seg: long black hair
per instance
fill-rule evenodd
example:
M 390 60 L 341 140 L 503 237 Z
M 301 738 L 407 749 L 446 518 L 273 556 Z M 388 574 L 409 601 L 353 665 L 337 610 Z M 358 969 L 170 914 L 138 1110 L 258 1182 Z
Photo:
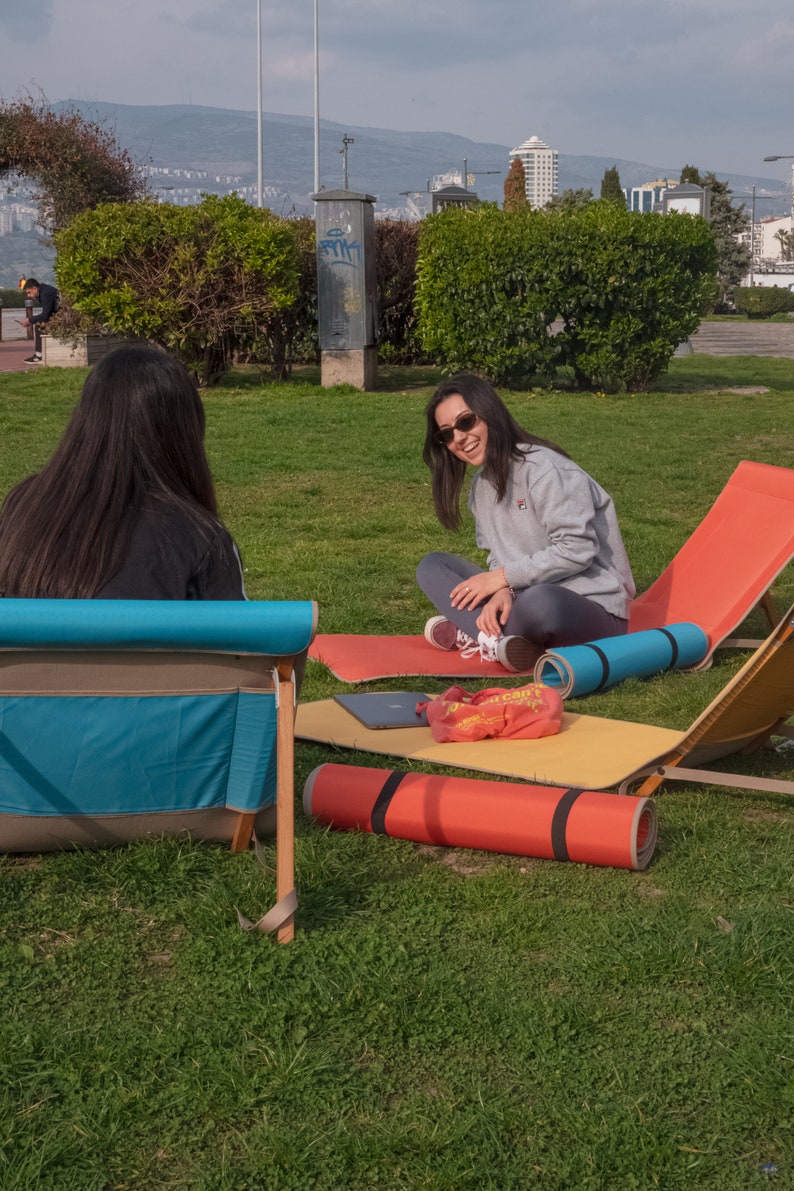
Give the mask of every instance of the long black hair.
M 440 403 L 451 396 L 461 396 L 468 408 L 486 423 L 488 431 L 487 450 L 481 474 L 495 487 L 498 501 L 502 501 L 505 496 L 512 462 L 522 457 L 521 446 L 545 446 L 566 457 L 567 453 L 555 443 L 532 434 L 519 425 L 489 382 L 475 375 L 463 374 L 451 378 L 439 385 L 426 407 L 426 433 L 423 458 L 431 472 L 434 506 L 440 522 L 448 529 L 457 530 L 460 526 L 460 497 L 467 465 L 437 439 L 438 429 L 434 414 Z
M 101 359 L 88 375 L 77 405 L 56 450 L 44 468 L 12 489 L 0 509 L 0 593 L 8 597 L 91 598 L 115 574 L 125 559 L 143 499 L 153 498 L 181 509 L 197 526 L 209 532 L 219 524 L 213 483 L 204 447 L 204 410 L 195 383 L 181 363 L 160 349 L 143 346 L 117 349 Z

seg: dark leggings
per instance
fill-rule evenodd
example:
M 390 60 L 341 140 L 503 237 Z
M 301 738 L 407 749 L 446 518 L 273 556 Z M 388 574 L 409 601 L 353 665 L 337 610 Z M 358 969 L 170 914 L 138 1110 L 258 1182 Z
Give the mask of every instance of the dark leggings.
M 608 612 L 595 602 L 559 584 L 536 584 L 519 590 L 506 624 L 502 628 L 503 635 L 515 635 L 528 639 L 545 648 L 576 644 L 624 634 L 627 628 L 627 621 Z M 438 611 L 476 641 L 479 631 L 476 622 L 483 605 L 472 610 L 452 608 L 449 594 L 461 580 L 482 572 L 482 568 L 458 556 L 437 552 L 425 556 L 417 568 L 417 580 L 421 589 Z

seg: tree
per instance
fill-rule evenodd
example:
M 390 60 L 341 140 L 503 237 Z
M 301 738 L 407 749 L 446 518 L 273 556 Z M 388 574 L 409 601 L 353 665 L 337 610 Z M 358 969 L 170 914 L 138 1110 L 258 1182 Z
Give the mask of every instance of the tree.
M 775 233 L 774 239 L 777 239 L 781 246 L 782 259 L 786 261 L 794 260 L 794 230 L 787 231 L 782 229 Z
M 616 203 L 624 208 L 626 207 L 626 199 L 620 181 L 619 172 L 615 164 L 613 167 L 606 169 L 603 176 L 601 184 L 600 195 L 601 199 Z
M 750 231 L 750 219 L 746 211 L 744 202 L 735 207 L 731 202 L 732 193 L 726 181 L 718 179 L 714 172 L 700 173 L 696 166 L 686 165 L 681 172 L 681 181 L 705 187 L 710 190 L 710 222 L 717 252 L 717 283 L 720 302 L 725 293 L 737 285 L 748 271 L 752 257 L 749 246 L 738 242 L 737 236 Z
M 732 192 L 726 181 L 719 180 L 712 171 L 701 175 L 701 185 L 710 189 L 710 219 L 717 251 L 717 280 L 720 291 L 724 293 L 738 284 L 748 271 L 752 257 L 749 246 L 738 241 L 737 236 L 750 231 L 750 218 L 745 209 L 744 202 L 735 207 L 731 201 Z
M 593 200 L 593 191 L 589 189 L 567 189 L 560 194 L 553 196 L 543 209 L 547 211 L 560 211 L 584 208 Z
M 39 206 L 39 221 L 47 233 L 52 234 L 66 227 L 76 215 L 101 203 L 132 202 L 147 195 L 147 185 L 126 150 L 121 149 L 110 132 L 100 124 L 87 121 L 75 109 L 53 112 L 44 100 L 28 98 L 10 102 L 0 102 L 0 178 L 28 177 L 36 190 L 34 197 Z
M 186 208 L 154 202 L 104 204 L 76 216 L 56 237 L 56 275 L 63 294 L 76 311 L 120 334 L 140 336 L 173 351 L 208 386 L 229 367 L 235 354 L 255 343 L 271 313 L 295 303 L 298 289 L 296 236 L 289 223 L 268 210 L 253 208 L 235 194 L 221 197 L 206 194 L 200 204 Z
M 528 210 L 530 205 L 526 195 L 526 182 L 523 164 L 519 157 L 514 157 L 504 183 L 504 193 L 503 210 L 507 212 L 516 212 Z

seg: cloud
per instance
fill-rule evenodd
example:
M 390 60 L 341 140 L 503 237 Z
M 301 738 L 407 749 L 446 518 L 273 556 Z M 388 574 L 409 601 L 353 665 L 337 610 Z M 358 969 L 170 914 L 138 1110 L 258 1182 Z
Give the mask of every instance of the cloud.
M 672 165 L 687 159 L 747 173 L 766 154 L 792 146 L 787 107 L 794 36 L 789 0 L 757 0 L 751 10 L 744 0 L 563 0 L 549 6 L 522 0 L 348 0 L 319 0 L 322 115 L 339 123 L 419 130 L 448 130 L 478 140 L 513 146 L 534 132 L 566 153 L 588 153 Z M 40 85 L 51 100 L 71 97 L 134 104 L 191 103 L 250 110 L 256 107 L 256 5 L 235 0 L 183 0 L 167 6 L 160 0 L 116 0 L 109 24 L 106 4 L 96 0 L 42 0 L 32 21 L 20 1 L 2 0 L 9 8 L 0 19 L 5 62 L 1 84 L 5 97 Z M 265 110 L 310 116 L 313 110 L 313 0 L 262 0 Z
M 0 13 L 0 42 L 16 41 L 33 44 L 44 44 L 48 38 L 48 25 L 52 15 L 54 0 L 41 0 L 33 10 L 23 2 L 17 4 L 11 0 L 6 0 L 6 6 Z M 8 71 L 10 63 L 3 68 Z

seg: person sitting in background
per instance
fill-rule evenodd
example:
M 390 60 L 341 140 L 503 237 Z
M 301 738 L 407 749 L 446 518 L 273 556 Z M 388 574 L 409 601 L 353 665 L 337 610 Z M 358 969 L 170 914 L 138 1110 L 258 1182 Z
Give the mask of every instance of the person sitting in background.
M 25 359 L 25 363 L 36 363 L 41 362 L 41 329 L 58 310 L 59 300 L 58 290 L 53 286 L 40 283 L 34 278 L 26 278 L 25 283 L 25 289 L 26 297 L 41 307 L 40 313 L 28 316 L 23 320 L 17 320 L 24 327 L 34 326 L 34 355 Z
M 558 446 L 521 428 L 487 380 L 463 374 L 441 384 L 426 408 L 427 427 L 423 457 L 431 472 L 434 503 L 438 519 L 448 530 L 460 528 L 459 502 L 468 465 L 477 469 L 470 487 L 469 505 L 475 520 L 477 546 L 488 551 L 487 570 L 456 555 L 437 553 L 426 555 L 417 568 L 417 582 L 439 613 L 425 624 L 425 639 L 438 648 L 467 650 L 489 661 L 498 661 L 511 671 L 529 671 L 546 648 L 577 644 L 627 632 L 629 606 L 635 589 L 611 497 Z
M 218 515 L 213 483 L 204 446 L 205 414 L 196 385 L 183 365 L 161 349 L 135 346 L 118 349 L 103 357 L 88 375 L 72 417 L 52 457 L 40 472 L 27 478 L 9 492 L 0 509 L 0 595 L 7 597 L 184 600 L 241 600 L 246 598 L 238 549 Z

